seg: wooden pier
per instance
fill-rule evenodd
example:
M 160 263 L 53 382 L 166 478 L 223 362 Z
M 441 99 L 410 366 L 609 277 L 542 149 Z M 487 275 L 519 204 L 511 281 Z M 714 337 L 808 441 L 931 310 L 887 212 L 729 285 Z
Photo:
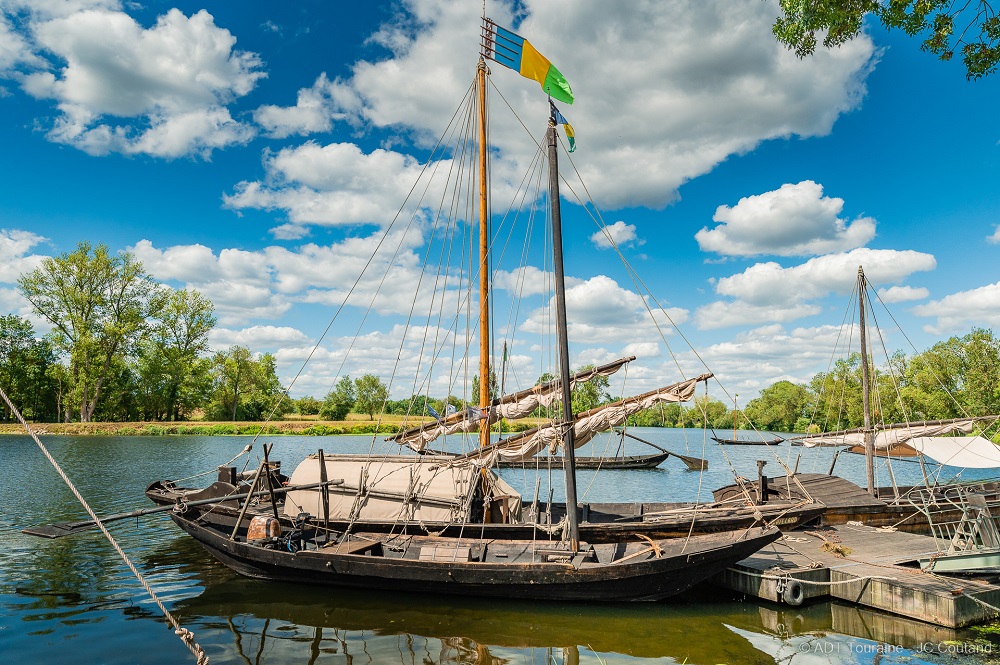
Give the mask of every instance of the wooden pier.
M 758 598 L 794 606 L 818 598 L 832 598 L 948 628 L 957 628 L 995 619 L 1000 612 L 1000 576 L 958 577 L 921 572 L 918 562 L 937 553 L 933 537 L 855 523 L 788 532 L 784 537 L 714 578 L 713 584 Z

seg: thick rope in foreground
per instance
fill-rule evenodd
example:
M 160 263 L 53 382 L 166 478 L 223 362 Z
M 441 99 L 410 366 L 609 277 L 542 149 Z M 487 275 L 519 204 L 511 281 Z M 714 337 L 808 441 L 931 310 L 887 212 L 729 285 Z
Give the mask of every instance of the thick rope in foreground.
M 0 387 L 0 395 L 11 411 L 29 434 L 98 527 L 161 611 L 174 631 L 191 652 L 197 658 L 197 665 L 208 665 L 209 660 L 203 649 L 195 640 L 194 633 L 182 627 L 165 606 L 148 583 L 93 510 L 31 428 L 3 390 Z

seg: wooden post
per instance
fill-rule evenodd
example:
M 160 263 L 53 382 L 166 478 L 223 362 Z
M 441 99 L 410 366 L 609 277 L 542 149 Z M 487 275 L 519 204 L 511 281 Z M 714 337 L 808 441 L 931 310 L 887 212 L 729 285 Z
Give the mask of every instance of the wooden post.
M 863 268 L 859 265 L 858 272 L 858 285 L 860 316 L 860 336 L 861 350 L 864 432 L 867 482 L 867 490 L 872 496 L 876 495 L 874 479 L 874 433 L 871 427 L 869 363 L 867 345 L 866 312 L 866 294 L 867 286 Z

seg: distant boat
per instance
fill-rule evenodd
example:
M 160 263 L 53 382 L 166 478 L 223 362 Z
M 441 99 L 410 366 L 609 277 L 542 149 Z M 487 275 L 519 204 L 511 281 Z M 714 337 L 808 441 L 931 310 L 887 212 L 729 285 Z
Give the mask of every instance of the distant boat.
M 722 438 L 713 436 L 712 439 L 717 442 L 723 445 L 771 446 L 772 445 L 777 445 L 784 442 L 785 439 L 777 436 L 772 439 L 758 439 Z

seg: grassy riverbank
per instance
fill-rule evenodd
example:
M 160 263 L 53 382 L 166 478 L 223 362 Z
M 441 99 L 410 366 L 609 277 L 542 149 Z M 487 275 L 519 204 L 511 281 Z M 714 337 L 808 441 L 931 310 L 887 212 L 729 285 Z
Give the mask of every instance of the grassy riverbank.
M 195 435 L 202 436 L 225 435 L 313 435 L 392 434 L 398 432 L 403 426 L 403 416 L 385 416 L 380 420 L 370 420 L 364 415 L 349 414 L 348 420 L 339 421 L 327 421 L 310 418 L 276 421 L 265 424 L 260 422 L 218 422 L 196 421 L 174 422 L 137 422 L 41 423 L 31 424 L 32 430 L 39 434 L 59 435 L 138 436 Z M 0 434 L 25 434 L 24 428 L 19 423 L 0 423 Z M 532 427 L 538 423 L 530 420 L 518 422 L 515 430 L 505 426 L 505 431 L 518 431 Z M 407 426 L 415 426 L 419 421 L 412 418 L 407 419 Z

